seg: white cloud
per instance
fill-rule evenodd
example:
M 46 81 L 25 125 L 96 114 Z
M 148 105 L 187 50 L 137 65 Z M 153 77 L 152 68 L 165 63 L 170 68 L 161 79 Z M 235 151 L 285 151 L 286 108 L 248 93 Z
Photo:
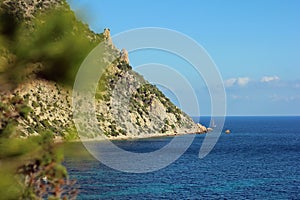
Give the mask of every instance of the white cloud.
M 224 82 L 226 88 L 227 87 L 231 87 L 236 83 L 237 79 L 235 78 L 231 78 L 229 79 Z
M 250 80 L 250 78 L 248 77 L 239 77 L 237 78 L 233 78 L 227 79 L 224 83 L 225 87 L 232 87 L 236 85 L 240 86 L 244 86 L 248 84 Z
M 279 77 L 275 75 L 276 76 L 266 76 L 262 77 L 261 82 L 265 83 L 268 82 L 280 80 L 280 78 Z
M 250 99 L 249 96 L 235 95 L 230 95 L 231 98 L 235 100 L 244 99 L 246 99 L 244 100 Z
M 248 84 L 250 80 L 250 78 L 248 77 L 241 77 L 237 79 L 237 82 L 239 86 L 244 86 Z
M 295 95 L 287 96 L 274 94 L 268 97 L 273 101 L 283 101 L 287 102 L 296 101 L 300 100 L 300 95 Z

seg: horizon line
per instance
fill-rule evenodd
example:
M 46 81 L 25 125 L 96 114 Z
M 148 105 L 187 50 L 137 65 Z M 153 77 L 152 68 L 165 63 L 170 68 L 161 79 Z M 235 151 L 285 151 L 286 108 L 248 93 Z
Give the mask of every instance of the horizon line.
M 232 115 L 218 116 L 204 115 L 196 116 L 190 115 L 190 117 L 300 117 L 300 114 L 290 115 L 283 115 L 277 114 L 279 115 L 275 114 L 277 115 Z

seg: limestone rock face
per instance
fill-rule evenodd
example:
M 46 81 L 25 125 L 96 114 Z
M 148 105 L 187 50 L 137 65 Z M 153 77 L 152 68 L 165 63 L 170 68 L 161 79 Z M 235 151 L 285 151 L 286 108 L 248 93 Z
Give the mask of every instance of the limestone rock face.
M 113 137 L 132 136 L 130 137 L 145 136 L 160 134 L 189 133 L 203 132 L 205 127 L 198 127 L 190 117 L 189 117 L 178 108 L 153 85 L 152 85 L 140 75 L 128 68 L 124 68 L 124 62 L 120 57 L 120 63 L 116 65 L 112 65 L 108 66 L 104 76 L 110 78 L 104 82 L 99 81 L 99 84 L 107 90 L 97 91 L 96 108 L 96 114 L 100 128 L 104 134 Z
M 73 126 L 72 121 L 71 90 L 61 86 L 54 82 L 41 79 L 37 79 L 21 83 L 15 90 L 8 94 L 1 94 L 0 99 L 1 104 L 0 107 L 2 107 L 4 116 L 0 116 L 0 130 L 4 128 L 6 116 L 11 114 L 10 120 L 17 122 L 15 129 L 17 135 L 13 136 L 22 137 L 26 137 L 32 135 L 37 135 L 42 132 L 50 129 L 55 135 L 55 137 L 63 137 L 67 129 L 71 128 Z
M 198 123 L 197 124 L 197 133 L 205 133 L 209 131 L 206 127 Z
M 120 53 L 120 61 L 122 62 L 126 62 L 124 63 L 129 64 L 129 58 L 127 50 L 123 48 Z

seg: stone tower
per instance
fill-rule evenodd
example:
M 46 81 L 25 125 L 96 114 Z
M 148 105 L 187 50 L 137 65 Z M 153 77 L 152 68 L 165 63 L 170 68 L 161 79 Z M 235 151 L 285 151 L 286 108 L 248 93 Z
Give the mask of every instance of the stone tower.
M 109 46 L 113 46 L 111 37 L 110 33 L 110 29 L 109 28 L 105 28 L 103 33 L 104 39 L 104 40 Z

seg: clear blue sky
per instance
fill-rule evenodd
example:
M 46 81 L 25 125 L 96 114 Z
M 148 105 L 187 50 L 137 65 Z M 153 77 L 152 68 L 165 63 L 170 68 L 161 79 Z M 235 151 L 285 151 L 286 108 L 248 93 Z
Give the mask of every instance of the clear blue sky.
M 72 8 L 82 20 L 89 24 L 90 28 L 96 32 L 102 32 L 105 27 L 109 27 L 112 35 L 134 28 L 149 27 L 160 27 L 172 29 L 183 33 L 194 39 L 206 49 L 218 67 L 226 86 L 228 115 L 300 115 L 300 1 L 283 1 L 279 0 L 229 1 L 213 0 L 209 1 L 193 0 L 182 1 L 176 0 L 129 0 L 125 1 L 109 0 L 68 0 Z M 209 109 L 202 105 L 209 104 L 209 99 L 205 97 L 205 92 L 198 91 L 201 98 L 202 114 L 209 115 Z M 130 54 L 131 65 L 141 64 L 137 54 Z M 188 114 L 192 112 L 187 110 Z

